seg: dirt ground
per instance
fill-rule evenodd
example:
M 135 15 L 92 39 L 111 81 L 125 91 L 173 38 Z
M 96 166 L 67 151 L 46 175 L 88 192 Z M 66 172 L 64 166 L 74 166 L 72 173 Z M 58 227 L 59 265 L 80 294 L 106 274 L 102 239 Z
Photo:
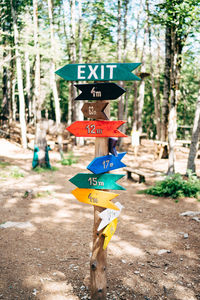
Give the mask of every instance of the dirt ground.
M 89 285 L 89 265 L 92 245 L 93 207 L 77 201 L 70 192 L 76 187 L 67 180 L 79 172 L 87 172 L 86 167 L 93 158 L 94 150 L 94 145 L 90 144 L 81 148 L 74 147 L 73 151 L 79 162 L 70 166 L 62 166 L 59 162 L 59 155 L 55 151 L 50 152 L 50 163 L 59 169 L 53 172 L 37 173 L 31 170 L 32 150 L 23 150 L 18 146 L 4 139 L 0 139 L 0 202 L 1 206 L 0 215 L 0 299 L 19 300 L 39 299 L 37 300 L 90 299 Z M 144 170 L 147 174 L 146 183 L 139 184 L 138 182 L 128 181 L 125 176 L 119 183 L 127 189 L 119 192 L 120 196 L 114 202 L 119 201 L 124 207 L 119 217 L 117 229 L 108 246 L 107 255 L 107 299 L 115 299 L 158 300 L 162 299 L 179 300 L 189 300 L 200 299 L 200 244 L 199 229 L 200 223 L 189 216 L 181 216 L 180 214 L 187 211 L 200 211 L 200 203 L 195 199 L 187 198 L 181 199 L 176 203 L 173 199 L 156 197 L 137 193 L 162 177 L 167 169 L 167 159 L 154 160 L 153 150 L 153 141 L 143 140 L 136 159 L 133 154 L 133 149 L 127 144 L 128 153 L 122 161 L 126 164 Z M 176 171 L 185 174 L 188 152 L 188 148 L 178 148 L 176 152 Z M 197 163 L 197 174 L 200 170 L 200 159 Z M 126 173 L 122 170 L 117 170 L 119 174 Z M 13 226 L 4 229 L 6 224 Z M 25 191 L 33 191 L 26 195 Z M 21 222 L 19 223 L 5 223 L 7 222 Z

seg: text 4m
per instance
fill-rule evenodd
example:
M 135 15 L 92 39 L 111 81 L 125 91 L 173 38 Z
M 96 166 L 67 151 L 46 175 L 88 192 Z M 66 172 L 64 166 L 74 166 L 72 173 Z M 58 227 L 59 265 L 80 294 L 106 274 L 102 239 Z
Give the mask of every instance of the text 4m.
M 88 64 L 89 65 L 78 65 L 77 68 L 78 66 L 77 72 L 78 72 L 77 76 L 79 80 L 84 79 L 86 80 L 93 79 L 93 78 L 98 80 L 99 79 L 109 79 L 109 80 L 113 79 L 113 73 L 115 68 L 116 70 L 117 66 L 117 65 L 95 65 L 96 66 L 92 65 Z

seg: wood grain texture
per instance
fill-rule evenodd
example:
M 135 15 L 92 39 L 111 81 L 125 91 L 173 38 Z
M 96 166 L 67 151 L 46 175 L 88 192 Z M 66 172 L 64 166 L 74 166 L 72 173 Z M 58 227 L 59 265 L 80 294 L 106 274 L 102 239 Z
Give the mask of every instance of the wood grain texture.
M 102 233 L 102 230 L 98 232 L 98 228 L 102 218 L 99 217 L 99 213 L 103 211 L 104 209 L 95 205 L 94 210 L 94 216 L 93 239 L 93 244 L 92 255 L 90 263 L 90 276 L 91 298 L 93 300 L 106 300 L 107 284 L 107 250 L 103 250 L 104 241 L 105 239 Z M 108 154 L 108 137 L 100 137 L 95 139 L 95 157 L 106 155 Z M 110 113 L 110 104 L 106 108 L 106 113 L 109 117 Z

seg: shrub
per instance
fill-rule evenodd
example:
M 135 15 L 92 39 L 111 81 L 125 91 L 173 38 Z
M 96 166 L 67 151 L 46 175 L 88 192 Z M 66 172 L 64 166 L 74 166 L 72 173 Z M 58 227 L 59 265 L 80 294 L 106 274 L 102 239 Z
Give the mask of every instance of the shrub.
M 143 191 L 144 193 L 162 197 L 171 197 L 175 199 L 176 198 L 189 197 L 193 197 L 198 198 L 200 194 L 200 182 L 199 180 L 194 174 L 188 173 L 188 178 L 183 178 L 180 174 L 176 173 L 176 174 L 169 176 L 168 176 L 163 180 L 158 182 L 153 186 Z
M 51 168 L 37 166 L 37 167 L 32 170 L 38 173 L 48 172 L 60 170 L 58 169 L 60 168 L 52 166 Z
M 69 166 L 73 164 L 73 163 L 77 163 L 77 160 L 74 156 L 73 152 L 71 150 L 68 154 L 67 158 L 63 158 L 65 159 L 61 160 L 61 164 L 64 165 L 68 165 Z

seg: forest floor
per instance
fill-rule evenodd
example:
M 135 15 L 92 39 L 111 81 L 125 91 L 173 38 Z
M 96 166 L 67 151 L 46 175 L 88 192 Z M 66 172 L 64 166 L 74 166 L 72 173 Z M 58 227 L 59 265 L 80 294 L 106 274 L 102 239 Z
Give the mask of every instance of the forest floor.
M 4 139 L 0 139 L 0 225 L 0 299 L 21 300 L 39 299 L 37 300 L 89 299 L 89 267 L 92 243 L 93 215 L 93 207 L 77 201 L 70 192 L 75 188 L 68 180 L 77 173 L 86 171 L 86 166 L 91 162 L 94 152 L 94 145 L 90 144 L 83 147 L 73 147 L 74 156 L 79 160 L 71 166 L 62 166 L 59 162 L 59 154 L 54 151 L 50 152 L 50 163 L 59 170 L 41 173 L 37 173 L 31 170 L 31 165 L 33 153 L 29 150 L 22 150 L 19 146 Z M 124 207 L 119 217 L 117 229 L 107 248 L 107 299 L 116 299 L 157 300 L 161 299 L 180 300 L 191 300 L 200 299 L 200 238 L 199 231 L 200 223 L 191 216 L 181 216 L 181 213 L 188 211 L 200 211 L 200 203 L 196 199 L 188 198 L 181 199 L 177 202 L 170 198 L 162 198 L 136 193 L 162 178 L 167 169 L 167 159 L 155 160 L 153 142 L 148 140 L 142 140 L 137 159 L 133 156 L 133 151 L 130 146 L 123 162 L 136 168 L 147 171 L 155 176 L 147 178 L 146 184 L 129 181 L 124 177 L 120 183 L 127 189 L 120 192 L 117 199 Z M 176 171 L 185 174 L 188 152 L 187 148 L 180 147 L 176 152 Z M 197 170 L 200 171 L 200 160 L 197 160 Z M 123 169 L 118 172 L 123 174 Z

